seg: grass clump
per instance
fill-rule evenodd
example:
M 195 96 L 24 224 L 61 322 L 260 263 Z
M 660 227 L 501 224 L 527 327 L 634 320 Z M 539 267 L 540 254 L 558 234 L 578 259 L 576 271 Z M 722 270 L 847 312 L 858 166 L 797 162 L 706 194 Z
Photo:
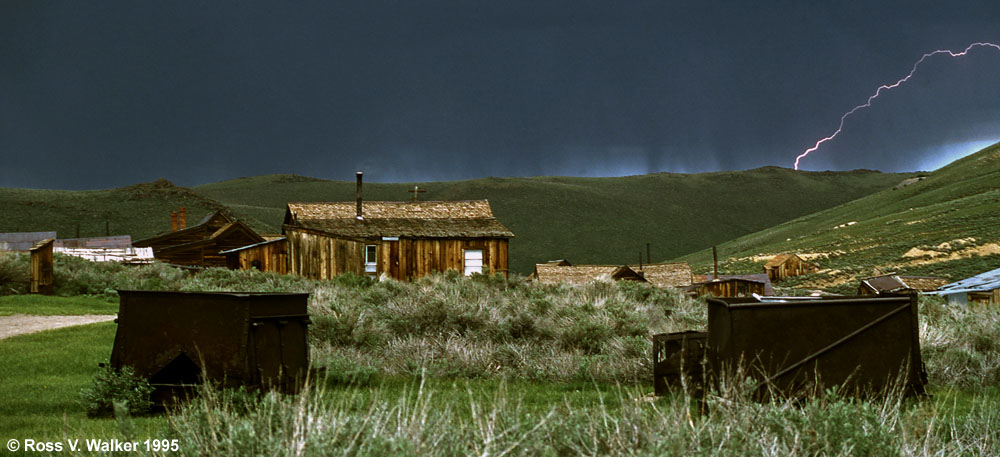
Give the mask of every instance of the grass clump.
M 119 372 L 108 367 L 98 371 L 94 376 L 93 385 L 81 391 L 81 400 L 87 412 L 88 417 L 110 417 L 121 411 L 129 415 L 142 415 L 148 413 L 153 405 L 150 399 L 153 389 L 145 379 L 136 375 L 131 367 L 125 366 Z

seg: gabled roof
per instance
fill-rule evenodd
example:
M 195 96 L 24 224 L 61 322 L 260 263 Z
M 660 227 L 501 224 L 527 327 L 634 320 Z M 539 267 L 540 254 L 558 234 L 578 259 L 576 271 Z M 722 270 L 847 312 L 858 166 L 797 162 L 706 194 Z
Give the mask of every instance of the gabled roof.
M 645 279 L 652 284 L 658 287 L 684 287 L 692 284 L 693 280 L 693 274 L 690 265 L 686 262 L 673 262 L 669 263 L 644 264 L 641 269 L 636 265 L 627 265 L 634 270 L 642 272 Z
M 1000 288 L 1000 268 L 999 268 L 975 276 L 940 287 L 936 293 L 942 295 L 965 292 L 977 292 L 988 291 Z
M 551 284 L 563 282 L 569 284 L 585 284 L 601 280 L 629 280 L 646 281 L 639 274 L 627 266 L 601 265 L 586 265 L 566 266 L 546 264 L 537 264 L 535 272 L 535 279 L 542 283 Z
M 215 224 L 224 226 L 234 221 L 220 211 L 216 211 L 203 218 L 199 224 L 175 231 L 169 232 L 149 238 L 132 242 L 134 246 L 148 246 L 152 244 L 167 242 L 172 238 L 178 237 L 182 238 L 205 230 L 207 226 L 214 222 Z
M 453 238 L 514 237 L 513 233 L 496 219 L 487 200 L 468 201 L 430 201 L 408 202 L 363 201 L 363 219 L 356 219 L 356 202 L 308 203 L 287 203 L 285 222 L 286 226 L 300 227 L 338 236 L 360 238 L 391 236 L 435 238 Z
M 794 257 L 798 257 L 800 261 L 806 262 L 805 260 L 793 253 L 794 254 L 780 254 L 775 256 L 766 262 L 764 266 L 766 268 L 778 266 L 785 263 L 785 262 Z

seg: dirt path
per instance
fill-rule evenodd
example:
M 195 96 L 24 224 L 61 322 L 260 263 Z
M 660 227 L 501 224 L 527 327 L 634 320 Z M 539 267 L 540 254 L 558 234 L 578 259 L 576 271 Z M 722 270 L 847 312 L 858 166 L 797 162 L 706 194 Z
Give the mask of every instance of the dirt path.
M 19 314 L 7 316 L 0 316 L 0 340 L 17 335 L 37 332 L 50 329 L 101 322 L 110 321 L 116 318 L 116 315 L 84 315 L 62 316 L 43 316 Z

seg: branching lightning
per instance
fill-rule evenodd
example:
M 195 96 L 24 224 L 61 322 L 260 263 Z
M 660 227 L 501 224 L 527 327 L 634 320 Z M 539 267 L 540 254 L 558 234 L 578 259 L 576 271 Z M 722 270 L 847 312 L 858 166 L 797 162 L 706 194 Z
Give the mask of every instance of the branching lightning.
M 869 97 L 866 102 L 853 108 L 842 115 L 838 128 L 832 134 L 817 141 L 814 146 L 806 150 L 795 158 L 794 169 L 798 171 L 800 161 L 811 153 L 815 151 L 824 143 L 833 140 L 843 129 L 847 118 L 859 110 L 870 107 L 873 101 L 884 91 L 896 88 L 909 80 L 917 70 L 919 65 L 929 58 L 938 54 L 946 54 L 952 58 L 966 56 L 973 48 L 980 47 L 990 47 L 1000 51 L 1000 45 L 986 42 L 978 42 L 969 45 L 962 52 L 954 52 L 950 50 L 937 50 L 926 53 L 915 63 L 910 71 L 906 76 L 891 84 L 885 84 L 878 87 L 874 94 Z

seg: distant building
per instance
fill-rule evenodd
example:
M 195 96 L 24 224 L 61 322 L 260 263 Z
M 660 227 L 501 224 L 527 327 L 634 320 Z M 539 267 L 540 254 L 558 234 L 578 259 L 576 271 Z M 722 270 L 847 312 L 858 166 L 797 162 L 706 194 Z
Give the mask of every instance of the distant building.
M 20 232 L 0 233 L 0 251 L 20 251 L 27 252 L 36 244 L 44 240 L 51 239 L 56 239 L 57 233 L 53 231 L 48 232 Z
M 858 295 L 879 295 L 887 293 L 905 292 L 908 291 L 928 292 L 933 291 L 947 283 L 948 279 L 940 277 L 918 276 L 901 275 L 889 274 L 865 279 L 861 280 L 858 290 Z
M 266 241 L 259 234 L 241 222 L 233 219 L 218 211 L 207 216 L 197 225 L 186 228 L 182 218 L 180 223 L 171 225 L 179 229 L 154 237 L 133 242 L 134 247 L 152 247 L 155 258 L 163 262 L 178 265 L 209 267 L 227 267 L 227 257 L 219 252 Z
M 544 284 L 551 284 L 562 283 L 580 285 L 587 284 L 597 281 L 613 281 L 626 280 L 646 282 L 646 279 L 632 269 L 625 265 L 568 265 L 536 264 L 535 271 L 530 278 Z
M 771 281 L 777 281 L 789 277 L 818 272 L 820 267 L 812 263 L 806 261 L 796 254 L 780 254 L 769 260 L 764 266 L 765 272 Z
M 762 296 L 774 296 L 775 292 L 769 279 L 766 274 L 742 274 L 738 275 L 728 274 L 721 274 L 716 276 L 710 274 L 706 275 L 694 275 L 694 284 L 681 289 L 692 296 L 712 295 L 718 297 L 738 297 L 751 296 L 755 294 Z
M 945 285 L 928 294 L 941 295 L 951 304 L 966 304 L 970 302 L 994 305 L 1000 304 L 1000 268 L 999 268 L 966 279 Z
M 690 265 L 686 262 L 672 262 L 666 263 L 643 264 L 641 267 L 637 265 L 627 265 L 632 269 L 639 273 L 650 283 L 657 287 L 671 287 L 680 288 L 688 286 L 693 283 L 693 273 Z

